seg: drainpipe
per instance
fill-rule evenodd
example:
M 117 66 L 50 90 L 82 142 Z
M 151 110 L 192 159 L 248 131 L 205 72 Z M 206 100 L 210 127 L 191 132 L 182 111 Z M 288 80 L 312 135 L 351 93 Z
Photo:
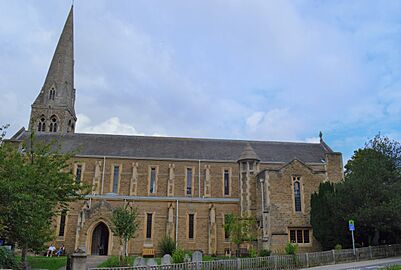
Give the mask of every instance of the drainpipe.
M 101 194 L 104 194 L 104 182 L 105 166 L 106 158 L 104 155 L 103 160 L 103 166 L 102 175 L 101 190 Z
M 178 247 L 178 219 L 179 221 L 178 216 L 178 210 L 179 202 L 177 198 L 176 203 L 176 230 L 175 234 L 176 248 Z
M 201 160 L 199 160 L 198 167 L 198 187 L 199 199 L 201 196 L 201 184 L 200 180 L 201 182 L 200 176 L 201 178 L 200 168 Z

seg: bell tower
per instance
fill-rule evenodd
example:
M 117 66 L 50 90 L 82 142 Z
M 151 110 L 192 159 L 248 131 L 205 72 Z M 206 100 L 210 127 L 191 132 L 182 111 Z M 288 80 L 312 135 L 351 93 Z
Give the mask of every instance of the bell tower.
M 74 75 L 74 61 L 73 38 L 73 7 L 72 5 L 52 59 L 45 81 L 39 94 L 34 102 L 31 106 L 31 113 L 29 125 L 29 130 L 39 133 L 46 132 L 62 134 L 69 133 L 74 133 L 77 119 L 74 106 L 75 102 Z

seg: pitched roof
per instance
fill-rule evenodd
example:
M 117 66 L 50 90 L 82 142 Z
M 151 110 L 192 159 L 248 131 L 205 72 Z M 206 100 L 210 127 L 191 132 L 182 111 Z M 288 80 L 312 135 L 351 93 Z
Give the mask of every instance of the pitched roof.
M 210 139 L 188 138 L 141 136 L 110 135 L 70 133 L 66 134 L 36 133 L 37 139 L 47 142 L 55 140 L 60 144 L 62 151 L 70 151 L 77 150 L 77 155 L 99 156 L 140 158 L 147 159 L 172 159 L 191 160 L 232 161 L 236 162 L 240 157 L 248 143 L 253 148 L 255 153 L 261 162 L 288 162 L 296 158 L 306 163 L 321 163 L 325 157 L 326 149 L 319 143 L 306 143 L 263 141 L 230 140 L 220 139 Z M 29 137 L 29 132 L 25 131 L 16 139 L 25 140 Z

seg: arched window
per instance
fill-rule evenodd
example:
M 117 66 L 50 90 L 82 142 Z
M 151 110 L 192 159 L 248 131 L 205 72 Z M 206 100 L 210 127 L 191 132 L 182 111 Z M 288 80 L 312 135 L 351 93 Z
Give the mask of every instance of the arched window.
M 45 132 L 46 125 L 45 122 L 45 117 L 44 119 L 43 115 L 39 121 L 37 131 L 40 132 Z
M 294 202 L 295 212 L 301 212 L 302 210 L 301 190 L 301 177 L 297 176 L 294 176 L 293 179 L 293 186 L 294 198 Z
M 54 88 L 51 88 L 49 92 L 49 100 L 54 100 L 55 98 L 55 93 L 56 93 Z
M 58 125 L 57 124 L 57 118 L 54 116 L 52 116 L 50 121 L 49 132 L 57 132 Z

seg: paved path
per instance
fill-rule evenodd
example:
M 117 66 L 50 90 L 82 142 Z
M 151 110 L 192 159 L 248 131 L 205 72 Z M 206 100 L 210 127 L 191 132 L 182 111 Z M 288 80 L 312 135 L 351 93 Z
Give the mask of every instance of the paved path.
M 389 258 L 376 260 L 363 261 L 350 263 L 331 265 L 314 267 L 310 268 L 300 269 L 303 270 L 374 270 L 382 268 L 386 266 L 393 265 L 398 264 L 396 265 L 401 265 L 401 257 L 391 257 L 393 258 Z

